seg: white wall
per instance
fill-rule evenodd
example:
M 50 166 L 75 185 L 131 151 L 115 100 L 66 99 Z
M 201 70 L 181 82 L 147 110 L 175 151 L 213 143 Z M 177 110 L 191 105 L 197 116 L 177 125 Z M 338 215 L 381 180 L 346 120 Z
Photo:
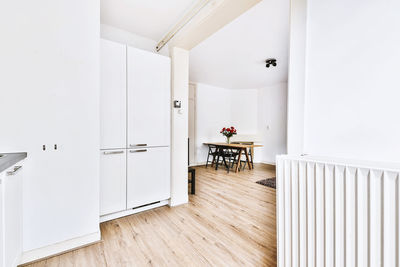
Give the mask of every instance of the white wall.
M 40 1 L 18 0 L 19 1 L 3 1 L 0 5 L 0 30 L 2 37 L 0 55 L 0 120 L 1 124 L 0 137 L 0 152 L 27 151 L 28 155 L 25 167 L 24 190 L 24 250 L 31 250 L 70 239 L 95 233 L 99 236 L 99 161 L 98 157 L 99 141 L 99 25 L 99 0 L 80 1 L 78 0 Z M 47 151 L 42 151 L 42 144 L 47 145 Z M 58 151 L 53 150 L 54 144 L 58 144 Z
M 172 108 L 171 115 L 171 194 L 170 205 L 175 206 L 189 202 L 188 201 L 188 178 L 187 174 L 188 158 L 188 113 L 189 109 L 188 105 L 189 95 L 189 51 L 177 47 L 173 47 L 170 52 L 171 54 L 171 71 L 172 75 L 171 82 L 171 104 L 173 100 L 181 100 L 181 109 Z
M 195 147 L 196 151 L 195 160 L 198 164 L 206 162 L 208 148 L 202 144 L 205 142 L 224 142 L 225 138 L 218 132 L 224 127 L 229 126 L 234 126 L 231 121 L 231 90 L 227 89 L 199 83 L 196 89 L 196 140 Z M 240 133 L 240 128 L 238 128 Z
M 281 83 L 269 87 L 263 88 L 258 90 L 258 130 L 261 137 L 261 143 L 265 146 L 261 149 L 258 149 L 261 155 L 255 155 L 260 157 L 262 162 L 275 164 L 276 155 L 285 154 L 287 153 L 287 83 Z
M 287 153 L 292 154 L 302 154 L 304 150 L 304 117 L 305 81 L 306 58 L 305 53 L 306 49 L 307 21 L 307 0 L 291 0 L 290 17 L 290 39 L 289 64 L 288 87 L 288 100 L 287 133 Z
M 101 36 L 102 38 L 128 45 L 141 49 L 156 53 L 157 53 L 155 49 L 156 45 L 157 45 L 157 41 L 135 34 L 106 24 L 101 24 Z M 158 53 L 160 54 L 168 56 L 169 52 L 168 45 L 167 45 Z
M 243 89 L 239 90 L 230 90 L 230 121 L 232 125 L 241 131 L 232 140 L 236 139 L 239 140 L 243 136 L 252 135 L 257 134 L 258 129 L 257 120 L 257 101 L 258 93 L 257 89 Z M 231 126 L 230 124 L 225 126 Z
M 234 126 L 238 131 L 238 135 L 232 137 L 232 141 L 239 140 L 253 140 L 263 144 L 264 148 L 255 148 L 255 162 L 275 163 L 275 155 L 286 153 L 286 116 L 287 84 L 284 83 L 261 89 L 243 89 L 235 90 L 217 87 L 205 84 L 198 83 L 196 91 L 196 136 L 195 147 L 196 151 L 195 160 L 196 164 L 202 164 L 206 162 L 208 148 L 202 144 L 208 142 L 225 142 L 226 138 L 218 132 L 224 127 Z
M 398 76 L 400 57 L 399 49 L 400 45 L 400 36 L 399 32 L 400 18 L 398 11 L 400 7 L 400 2 L 395 0 L 381 1 L 360 1 L 330 0 L 326 1 L 308 0 L 308 24 L 306 57 L 307 63 L 307 72 L 305 106 L 305 152 L 311 154 L 381 161 L 400 161 L 400 125 L 397 121 L 400 110 L 399 102 L 400 96 L 400 80 Z

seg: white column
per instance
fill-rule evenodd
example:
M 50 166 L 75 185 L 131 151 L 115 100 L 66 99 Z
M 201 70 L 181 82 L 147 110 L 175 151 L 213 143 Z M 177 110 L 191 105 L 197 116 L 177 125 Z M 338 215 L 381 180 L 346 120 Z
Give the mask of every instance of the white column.
M 288 86 L 288 104 L 287 139 L 287 149 L 288 154 L 302 154 L 304 151 L 304 119 L 305 105 L 306 65 L 306 39 L 307 17 L 307 0 L 292 0 L 291 5 L 290 45 L 289 69 Z
M 189 81 L 189 51 L 176 47 L 172 47 L 170 50 L 171 62 L 172 66 L 171 71 L 172 76 L 171 83 L 171 93 L 172 101 L 177 100 L 181 101 L 182 106 L 178 109 L 172 106 L 171 119 L 171 195 L 170 206 L 175 206 L 189 202 L 188 201 L 188 103 Z

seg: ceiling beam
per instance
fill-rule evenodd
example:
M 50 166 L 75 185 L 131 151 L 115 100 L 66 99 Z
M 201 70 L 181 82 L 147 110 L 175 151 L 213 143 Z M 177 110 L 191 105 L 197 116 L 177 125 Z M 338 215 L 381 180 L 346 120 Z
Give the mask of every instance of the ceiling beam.
M 185 27 L 181 29 L 169 43 L 169 47 L 179 47 L 188 50 L 190 50 L 217 31 L 235 19 L 262 0 L 214 0 L 202 9 Z

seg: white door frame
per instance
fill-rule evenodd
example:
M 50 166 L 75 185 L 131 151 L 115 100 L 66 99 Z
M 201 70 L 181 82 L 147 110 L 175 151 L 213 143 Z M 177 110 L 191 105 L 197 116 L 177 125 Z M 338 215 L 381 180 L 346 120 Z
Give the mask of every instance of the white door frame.
M 188 128 L 189 144 L 189 166 L 197 165 L 196 150 L 197 152 L 196 145 L 197 111 L 196 107 L 197 85 L 194 83 L 189 82 L 189 111 L 188 122 L 189 130 Z

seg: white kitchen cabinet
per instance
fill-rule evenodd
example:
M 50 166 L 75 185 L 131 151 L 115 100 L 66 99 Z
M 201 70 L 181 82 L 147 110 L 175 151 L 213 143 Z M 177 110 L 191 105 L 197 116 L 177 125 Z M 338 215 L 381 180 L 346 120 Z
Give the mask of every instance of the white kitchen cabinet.
M 4 173 L 0 173 L 0 266 L 3 266 L 4 264 L 4 244 L 3 246 L 4 240 L 3 221 L 4 218 L 3 213 L 3 187 Z
M 0 258 L 2 258 L 2 266 L 7 267 L 13 267 L 18 265 L 19 263 L 22 252 L 22 246 L 23 238 L 22 234 L 23 228 L 22 224 L 23 212 L 23 198 L 22 194 L 23 186 L 22 164 L 18 164 L 10 168 L 2 173 L 0 177 L 1 179 L 1 216 L 0 214 L 2 229 L 1 234 L 2 246 L 1 244 L 2 251 L 0 254 Z
M 126 149 L 121 149 L 119 150 L 105 150 L 101 151 L 100 174 L 100 215 L 104 215 L 126 210 Z
M 127 162 L 128 166 L 127 181 L 127 208 L 133 208 L 163 200 L 170 199 L 170 151 L 169 147 L 155 147 L 153 148 L 128 149 Z
M 113 219 L 157 206 L 166 204 L 170 196 L 170 113 L 171 108 L 170 87 L 170 59 L 164 56 L 108 41 L 102 39 L 101 72 L 101 140 L 100 185 L 100 211 L 101 221 Z
M 170 146 L 170 78 L 170 58 L 146 51 L 141 50 L 128 46 L 127 52 L 128 108 L 128 147 L 145 146 Z
M 101 141 L 101 149 L 105 149 L 126 148 L 126 63 L 126 46 L 118 43 L 102 39 L 101 42 L 101 82 L 100 91 Z

